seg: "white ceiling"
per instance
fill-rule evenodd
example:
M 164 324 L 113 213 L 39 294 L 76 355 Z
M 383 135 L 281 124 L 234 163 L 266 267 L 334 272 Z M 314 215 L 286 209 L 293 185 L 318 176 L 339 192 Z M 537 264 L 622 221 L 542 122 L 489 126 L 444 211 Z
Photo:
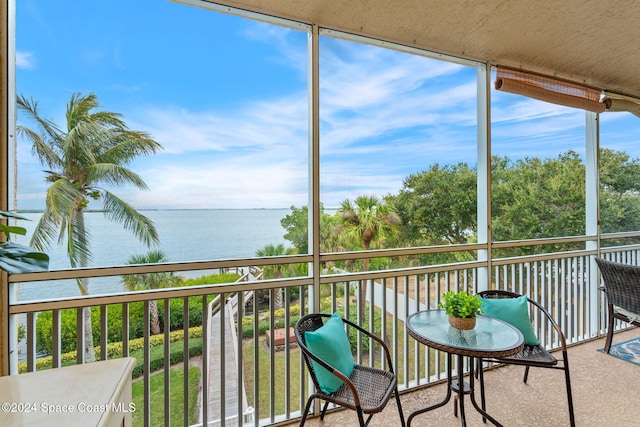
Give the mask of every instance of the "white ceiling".
M 400 0 L 221 0 L 216 3 L 318 25 L 325 28 L 334 29 L 479 61 L 519 68 L 567 79 L 603 89 L 640 97 L 640 1 L 633 0 Z

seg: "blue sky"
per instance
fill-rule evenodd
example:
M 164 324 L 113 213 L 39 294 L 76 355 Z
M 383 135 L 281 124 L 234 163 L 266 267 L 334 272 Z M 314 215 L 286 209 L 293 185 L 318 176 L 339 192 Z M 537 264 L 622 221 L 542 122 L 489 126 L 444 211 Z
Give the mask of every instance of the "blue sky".
M 142 192 L 127 188 L 114 191 L 137 208 L 286 208 L 308 203 L 308 66 L 306 33 L 168 1 L 150 0 L 96 2 L 21 0 L 17 2 L 16 57 L 17 92 L 39 101 L 42 114 L 62 124 L 65 104 L 74 92 L 96 92 L 105 110 L 120 112 L 131 129 L 147 131 L 165 148 L 159 155 L 140 159 L 130 166 L 145 179 L 151 191 Z M 327 37 L 321 38 L 321 198 L 326 207 L 334 207 L 342 200 L 364 194 L 384 195 L 398 191 L 407 175 L 427 169 L 431 164 L 476 163 L 476 77 L 474 68 Z M 584 152 L 584 112 L 510 95 L 493 92 L 493 153 L 513 157 L 554 157 L 569 149 Z M 30 154 L 30 147 L 19 140 L 19 209 L 43 208 L 45 192 L 42 167 Z M 637 156 L 639 121 L 629 114 L 602 114 L 603 144 Z

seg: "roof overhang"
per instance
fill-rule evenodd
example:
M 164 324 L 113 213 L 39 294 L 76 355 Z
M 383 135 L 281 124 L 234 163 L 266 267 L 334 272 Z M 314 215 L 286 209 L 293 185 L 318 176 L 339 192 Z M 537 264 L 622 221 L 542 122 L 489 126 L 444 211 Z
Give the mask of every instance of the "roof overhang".
M 602 89 L 640 97 L 640 3 L 632 0 L 612 2 L 597 0 L 538 0 L 534 1 L 514 0 L 241 0 L 230 1 L 222 0 L 215 3 L 306 23 L 341 31 L 486 63 L 513 67 L 558 77 Z

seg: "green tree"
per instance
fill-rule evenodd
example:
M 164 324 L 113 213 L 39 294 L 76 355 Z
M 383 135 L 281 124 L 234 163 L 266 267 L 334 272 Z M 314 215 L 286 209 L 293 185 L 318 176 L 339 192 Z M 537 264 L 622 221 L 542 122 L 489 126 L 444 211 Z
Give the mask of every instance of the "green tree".
M 402 240 L 405 244 L 418 246 L 426 245 L 461 244 L 468 242 L 470 236 L 477 234 L 477 170 L 464 163 L 441 166 L 436 163 L 426 171 L 416 174 L 411 174 L 404 180 L 402 188 L 396 196 L 386 198 L 395 205 L 402 221 Z
M 286 231 L 284 238 L 290 241 L 296 249 L 297 253 L 304 254 L 309 253 L 309 234 L 308 229 L 309 219 L 307 206 L 303 206 L 299 209 L 291 205 L 291 214 L 285 216 L 281 221 L 282 226 Z M 320 252 L 336 252 L 345 251 L 349 244 L 342 234 L 339 231 L 342 221 L 338 214 L 332 215 L 325 212 L 322 204 L 320 207 L 320 228 L 319 232 L 320 248 Z M 306 274 L 308 269 L 306 264 L 299 264 L 295 267 L 299 268 L 301 274 Z M 336 261 L 337 266 L 345 265 L 345 261 Z M 334 262 L 327 262 L 326 268 L 330 268 Z
M 281 219 L 281 225 L 286 231 L 284 238 L 289 241 L 290 241 L 300 254 L 305 254 L 309 252 L 308 246 L 309 242 L 308 223 L 309 223 L 308 208 L 307 206 L 303 206 L 299 209 L 294 206 L 291 206 L 291 213 Z
M 380 200 L 374 196 L 359 196 L 352 202 L 348 199 L 341 202 L 338 214 L 341 220 L 341 227 L 339 231 L 349 238 L 357 245 L 362 244 L 362 250 L 370 250 L 377 243 L 382 243 L 385 239 L 396 238 L 400 219 L 395 210 L 391 205 Z M 363 270 L 368 271 L 368 258 L 365 257 Z
M 535 158 L 527 158 L 513 162 L 505 158 L 494 158 L 492 176 L 492 229 L 494 241 L 504 241 L 578 235 L 585 234 L 585 166 L 577 153 L 569 151 L 554 158 L 543 159 Z M 563 248 L 547 246 L 534 249 L 535 251 L 548 250 L 559 250 Z
M 362 245 L 362 249 L 366 250 L 370 250 L 372 246 L 380 243 L 387 239 L 396 237 L 400 220 L 394 209 L 388 204 L 380 200 L 374 196 L 359 196 L 352 202 L 348 199 L 341 202 L 338 214 L 342 222 L 340 231 L 356 245 Z M 366 298 L 366 286 L 361 286 L 360 291 L 361 303 L 361 318 L 363 318 L 364 302 Z M 369 259 L 365 257 L 363 260 L 363 270 L 368 272 L 369 264 Z
M 280 243 L 281 244 L 266 244 L 263 248 L 256 251 L 256 256 L 261 257 L 272 257 L 292 254 L 296 252 L 291 248 L 286 248 L 284 244 Z M 284 277 L 288 269 L 288 265 L 282 264 L 272 264 L 274 265 L 265 266 L 263 270 L 266 278 L 271 279 L 278 279 Z M 283 303 L 282 288 L 274 288 L 274 308 L 279 309 L 283 307 Z
M 618 152 L 608 149 L 601 149 L 600 154 L 600 206 L 601 232 L 606 233 L 634 230 L 640 230 L 640 160 L 632 159 L 624 152 Z
M 145 273 L 128 275 L 122 276 L 122 283 L 126 290 L 131 291 L 158 289 L 177 286 L 184 280 L 172 272 L 156 272 L 154 273 Z M 126 263 L 132 265 L 137 264 L 152 264 L 163 263 L 168 261 L 166 254 L 162 251 L 158 250 L 154 250 L 142 255 L 132 255 Z M 158 334 L 161 332 L 159 318 L 157 300 L 149 300 L 150 326 L 151 334 Z
M 154 154 L 162 147 L 145 133 L 128 129 L 120 114 L 99 110 L 100 105 L 95 94 L 83 95 L 78 93 L 71 96 L 65 110 L 66 128 L 61 128 L 41 115 L 36 101 L 19 96 L 17 100 L 18 109 L 35 124 L 35 130 L 25 126 L 18 126 L 18 132 L 32 143 L 32 151 L 45 167 L 46 181 L 48 185 L 45 209 L 31 239 L 31 245 L 38 250 L 45 250 L 55 239 L 60 243 L 66 239 L 67 252 L 72 268 L 87 267 L 91 259 L 90 234 L 86 227 L 84 213 L 91 200 L 100 201 L 106 218 L 122 225 L 148 246 L 159 243 L 158 235 L 152 222 L 106 188 L 130 185 L 142 189 L 148 189 L 142 178 L 126 167 L 139 156 Z M 84 311 L 85 323 L 85 358 L 88 362 L 94 359 L 90 309 Z M 76 280 L 82 296 L 89 294 L 89 280 L 85 278 Z
M 580 235 L 585 234 L 586 200 L 585 176 L 586 170 L 583 161 L 575 151 L 568 151 L 553 158 L 526 158 L 516 161 L 504 156 L 493 156 L 491 198 L 492 204 L 492 237 L 494 241 L 505 241 Z M 388 196 L 386 200 L 395 206 L 402 220 L 401 242 L 403 246 L 457 244 L 472 241 L 477 234 L 476 170 L 463 163 L 447 166 L 433 165 L 426 171 L 407 177 L 397 195 Z M 600 218 L 602 232 L 614 232 L 640 229 L 640 162 L 623 152 L 602 149 L 600 153 Z M 543 251 L 566 250 L 579 247 L 579 243 L 574 244 L 550 245 L 505 250 L 499 255 L 508 256 Z M 431 255 L 436 262 L 452 262 L 451 255 Z
M 285 216 L 281 221 L 281 225 L 286 231 L 284 238 L 290 241 L 296 249 L 297 253 L 304 254 L 309 253 L 309 234 L 308 229 L 309 219 L 308 206 L 303 206 L 299 209 L 291 205 L 291 213 Z M 336 247 L 331 242 L 336 233 L 335 229 L 337 225 L 336 220 L 332 215 L 326 214 L 322 205 L 320 207 L 320 242 L 322 251 L 330 251 Z

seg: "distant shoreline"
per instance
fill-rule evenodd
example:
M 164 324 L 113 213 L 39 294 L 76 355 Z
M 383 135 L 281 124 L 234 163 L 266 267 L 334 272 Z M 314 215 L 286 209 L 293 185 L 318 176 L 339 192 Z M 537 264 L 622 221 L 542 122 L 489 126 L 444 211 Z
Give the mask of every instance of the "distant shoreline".
M 291 210 L 290 206 L 285 208 L 145 208 L 135 209 L 138 211 L 206 211 L 215 210 L 219 211 L 221 210 L 225 211 L 240 210 L 246 211 L 251 210 Z M 44 212 L 44 209 L 19 209 L 17 210 L 12 210 L 12 212 L 29 213 L 40 213 Z M 88 213 L 102 213 L 106 211 L 99 209 L 88 209 L 83 212 Z
M 291 210 L 291 207 L 284 207 L 282 208 L 141 208 L 136 210 L 140 212 L 147 211 L 222 211 L 268 211 Z M 17 210 L 13 210 L 10 212 L 27 213 L 43 213 L 44 209 L 27 209 L 23 210 L 19 209 Z M 104 210 L 99 210 L 89 209 L 84 211 L 86 213 L 104 213 Z M 337 207 L 333 208 L 326 208 L 325 206 L 324 211 L 333 211 L 338 209 Z

